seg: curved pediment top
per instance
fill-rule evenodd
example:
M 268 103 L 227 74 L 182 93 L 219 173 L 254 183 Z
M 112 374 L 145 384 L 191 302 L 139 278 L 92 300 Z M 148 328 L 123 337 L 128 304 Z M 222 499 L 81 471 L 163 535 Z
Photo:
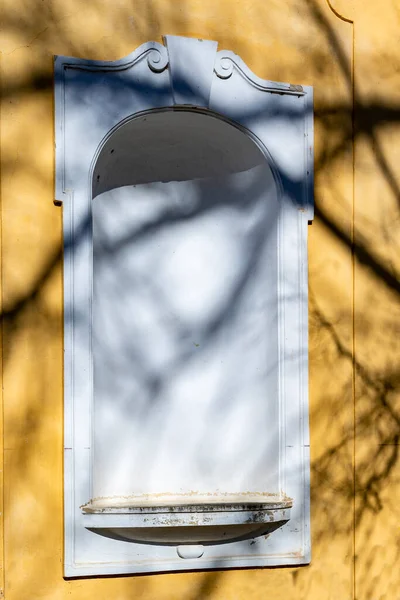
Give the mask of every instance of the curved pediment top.
M 241 58 L 232 51 L 222 50 L 217 53 L 214 70 L 218 77 L 222 79 L 227 79 L 231 77 L 235 68 L 243 78 L 249 83 L 262 91 L 274 93 L 302 96 L 306 93 L 301 85 L 296 85 L 265 80 L 255 75 Z
M 55 68 L 69 67 L 82 70 L 97 71 L 115 71 L 124 70 L 132 67 L 147 56 L 148 67 L 155 72 L 162 72 L 168 65 L 168 53 L 166 47 L 162 44 L 150 41 L 143 44 L 128 55 L 120 59 L 113 61 L 109 61 L 89 60 L 75 57 L 55 56 Z
M 56 70 L 67 67 L 91 71 L 117 71 L 129 69 L 146 58 L 149 69 L 154 73 L 162 73 L 168 66 L 170 73 L 171 89 L 175 105 L 194 105 L 204 107 L 208 107 L 213 76 L 214 72 L 220 79 L 229 79 L 235 70 L 242 76 L 245 81 L 261 91 L 301 96 L 306 94 L 302 86 L 264 80 L 256 75 L 237 54 L 228 50 L 217 51 L 218 43 L 215 41 L 169 35 L 163 37 L 164 45 L 157 42 L 147 42 L 143 44 L 127 56 L 115 61 L 101 61 L 61 56 L 55 56 Z

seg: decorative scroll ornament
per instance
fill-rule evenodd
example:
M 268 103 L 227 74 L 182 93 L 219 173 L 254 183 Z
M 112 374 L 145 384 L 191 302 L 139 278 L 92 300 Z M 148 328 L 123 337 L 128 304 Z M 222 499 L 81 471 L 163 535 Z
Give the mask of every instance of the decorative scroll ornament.
M 168 53 L 166 47 L 160 44 L 157 44 L 157 47 L 155 47 L 148 53 L 147 58 L 148 65 L 151 70 L 156 73 L 159 73 L 163 71 L 167 68 L 169 60 Z
M 222 51 L 217 53 L 217 55 L 214 68 L 215 72 L 219 78 L 223 79 L 227 79 L 231 77 L 233 72 L 233 62 L 230 56 L 227 56 L 226 52 Z

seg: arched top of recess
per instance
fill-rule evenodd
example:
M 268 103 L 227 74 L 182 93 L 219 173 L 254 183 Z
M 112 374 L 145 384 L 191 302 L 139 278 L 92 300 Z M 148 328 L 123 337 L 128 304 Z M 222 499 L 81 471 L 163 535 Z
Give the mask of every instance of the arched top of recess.
M 183 181 L 206 178 L 222 177 L 227 175 L 246 171 L 264 165 L 271 178 L 272 173 L 265 156 L 253 139 L 242 130 L 215 115 L 206 114 L 200 111 L 176 109 L 150 111 L 126 121 L 114 130 L 102 146 L 94 166 L 92 194 L 93 198 L 109 190 L 125 186 L 160 182 Z

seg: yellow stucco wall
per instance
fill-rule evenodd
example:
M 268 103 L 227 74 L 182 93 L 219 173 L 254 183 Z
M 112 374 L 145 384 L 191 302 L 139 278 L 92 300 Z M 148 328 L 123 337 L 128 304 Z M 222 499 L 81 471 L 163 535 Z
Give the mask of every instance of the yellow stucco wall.
M 335 0 L 332 7 L 324 0 L 138 0 L 3 0 L 1 12 L 1 162 L 3 431 L 3 493 L 4 537 L 0 550 L 4 565 L 2 586 L 7 600 L 67 599 L 160 600 L 307 599 L 399 600 L 400 510 L 400 475 L 399 458 L 400 420 L 398 355 L 400 334 L 399 315 L 400 93 L 399 4 L 394 0 Z M 310 394 L 312 469 L 312 564 L 307 567 L 88 579 L 65 581 L 62 575 L 63 520 L 62 513 L 62 437 L 63 433 L 62 352 L 61 209 L 54 206 L 53 54 L 112 60 L 126 55 L 143 42 L 160 39 L 166 33 L 219 40 L 220 47 L 235 51 L 262 78 L 314 86 L 316 130 L 316 218 L 309 230 L 310 321 Z

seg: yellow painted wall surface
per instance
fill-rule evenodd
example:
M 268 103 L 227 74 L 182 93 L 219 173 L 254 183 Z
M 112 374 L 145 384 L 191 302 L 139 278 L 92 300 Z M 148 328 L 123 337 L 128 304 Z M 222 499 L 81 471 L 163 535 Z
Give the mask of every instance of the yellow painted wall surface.
M 1 160 L 3 432 L 3 488 L 4 542 L 0 547 L 4 565 L 2 586 L 7 600 L 172 599 L 252 600 L 268 598 L 275 600 L 398 600 L 400 596 L 400 485 L 399 320 L 400 88 L 400 4 L 394 0 L 335 0 L 333 7 L 323 0 L 102 0 L 3 0 L 1 10 Z M 62 510 L 62 441 L 63 437 L 62 344 L 61 209 L 54 206 L 53 54 L 108 60 L 120 58 L 148 40 L 160 41 L 163 33 L 217 39 L 221 48 L 235 50 L 259 77 L 315 87 L 316 155 L 316 218 L 309 230 L 310 317 L 310 397 L 312 464 L 312 564 L 308 567 L 64 580 L 62 574 L 63 521 Z

